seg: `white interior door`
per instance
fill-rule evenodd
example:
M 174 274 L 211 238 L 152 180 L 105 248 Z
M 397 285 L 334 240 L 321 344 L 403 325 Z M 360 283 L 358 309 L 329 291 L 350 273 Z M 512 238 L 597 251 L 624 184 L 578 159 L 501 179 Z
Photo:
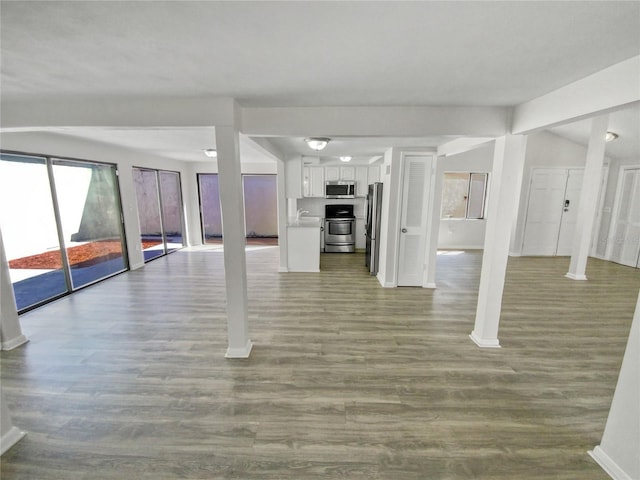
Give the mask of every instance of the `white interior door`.
M 533 170 L 531 180 L 522 251 L 523 255 L 555 255 L 557 248 L 563 210 L 567 180 L 567 169 L 549 169 L 539 168 Z
M 570 256 L 572 253 L 573 241 L 576 225 L 580 196 L 584 174 L 584 169 L 569 169 L 567 179 L 559 232 L 555 255 L 562 256 Z
M 428 203 L 428 190 L 430 182 L 431 166 L 432 157 L 418 156 L 409 156 L 404 159 L 402 198 L 402 203 L 400 221 L 401 230 L 399 236 L 398 286 L 421 286 L 423 278 L 424 258 L 426 243 L 426 233 L 427 215 L 429 207 Z
M 640 169 L 624 169 L 622 175 L 622 180 L 618 195 L 613 239 L 612 243 L 610 259 L 615 262 L 634 267 L 640 267 Z

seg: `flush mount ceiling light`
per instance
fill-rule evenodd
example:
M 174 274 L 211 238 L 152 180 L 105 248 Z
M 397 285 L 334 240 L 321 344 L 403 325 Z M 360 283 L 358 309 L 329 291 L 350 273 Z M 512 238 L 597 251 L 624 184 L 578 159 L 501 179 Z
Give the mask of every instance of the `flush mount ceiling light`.
M 343 162 L 348 162 L 352 160 L 352 157 L 350 156 L 340 156 L 339 159 Z
M 205 149 L 204 152 L 205 155 L 210 158 L 217 158 L 217 150 L 213 149 Z
M 316 151 L 318 151 L 322 150 L 326 147 L 330 140 L 329 138 L 317 137 L 313 137 L 311 138 L 306 138 L 305 141 L 310 148 Z
M 606 142 L 610 142 L 618 138 L 618 134 L 617 134 L 613 132 L 607 132 L 605 136 L 605 140 Z

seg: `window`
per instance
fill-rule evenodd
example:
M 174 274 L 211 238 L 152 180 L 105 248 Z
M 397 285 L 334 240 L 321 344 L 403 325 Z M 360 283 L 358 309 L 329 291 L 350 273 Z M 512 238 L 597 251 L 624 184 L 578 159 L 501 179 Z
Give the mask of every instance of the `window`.
M 175 172 L 134 167 L 133 174 L 141 233 L 141 243 L 145 262 L 184 247 L 183 236 L 182 197 L 179 172 Z
M 444 174 L 442 201 L 442 211 L 441 218 L 448 219 L 481 219 L 485 218 L 485 200 L 486 196 L 488 173 L 453 172 Z

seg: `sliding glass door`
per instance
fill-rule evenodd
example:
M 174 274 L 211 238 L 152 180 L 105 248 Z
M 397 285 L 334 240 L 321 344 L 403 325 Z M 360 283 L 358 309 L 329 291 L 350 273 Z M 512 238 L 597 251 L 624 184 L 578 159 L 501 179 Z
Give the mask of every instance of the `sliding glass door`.
M 117 194 L 117 176 L 113 165 L 96 164 L 59 159 L 52 159 L 52 165 L 55 190 L 59 208 L 60 222 L 70 268 L 72 288 L 78 288 L 115 274 L 126 269 L 120 203 Z
M 277 238 L 278 234 L 277 211 L 277 175 L 242 175 L 243 185 L 245 216 L 245 230 L 247 238 Z
M 0 158 L 0 225 L 17 307 L 21 312 L 79 288 L 127 269 L 119 194 L 114 165 L 23 155 L 1 153 Z
M 219 243 L 222 238 L 222 224 L 219 191 L 218 178 L 218 174 L 199 174 L 198 178 L 201 218 L 203 237 L 204 243 Z
M 182 210 L 183 206 L 180 181 L 180 174 L 176 172 L 166 171 L 162 170 L 158 172 L 159 178 L 161 207 L 166 249 L 167 253 L 177 250 L 184 246 L 183 233 L 183 221 Z
M 141 235 L 142 248 L 145 262 L 176 250 L 183 247 L 183 228 L 182 199 L 179 173 L 175 172 L 138 168 L 133 168 L 133 174 L 136 193 Z
M 268 174 L 262 175 L 247 174 L 242 176 L 244 203 L 245 229 L 246 238 L 261 244 L 267 238 L 270 245 L 277 242 L 278 233 L 277 212 L 277 176 Z M 219 243 L 223 236 L 218 178 L 218 174 L 198 174 L 198 181 L 203 239 L 205 243 Z
M 66 293 L 68 288 L 63 267 L 63 254 L 61 250 L 49 180 L 47 162 L 46 158 L 1 154 L 0 159 L 0 223 L 5 251 L 9 265 L 9 272 L 13 286 L 16 303 L 19 310 L 38 304 Z

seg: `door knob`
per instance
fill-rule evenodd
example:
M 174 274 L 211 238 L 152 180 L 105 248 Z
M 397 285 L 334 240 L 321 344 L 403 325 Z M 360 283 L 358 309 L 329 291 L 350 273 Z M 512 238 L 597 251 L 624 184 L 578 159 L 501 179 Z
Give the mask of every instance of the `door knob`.
M 407 233 L 407 229 L 406 228 L 402 228 L 401 231 L 403 233 Z

